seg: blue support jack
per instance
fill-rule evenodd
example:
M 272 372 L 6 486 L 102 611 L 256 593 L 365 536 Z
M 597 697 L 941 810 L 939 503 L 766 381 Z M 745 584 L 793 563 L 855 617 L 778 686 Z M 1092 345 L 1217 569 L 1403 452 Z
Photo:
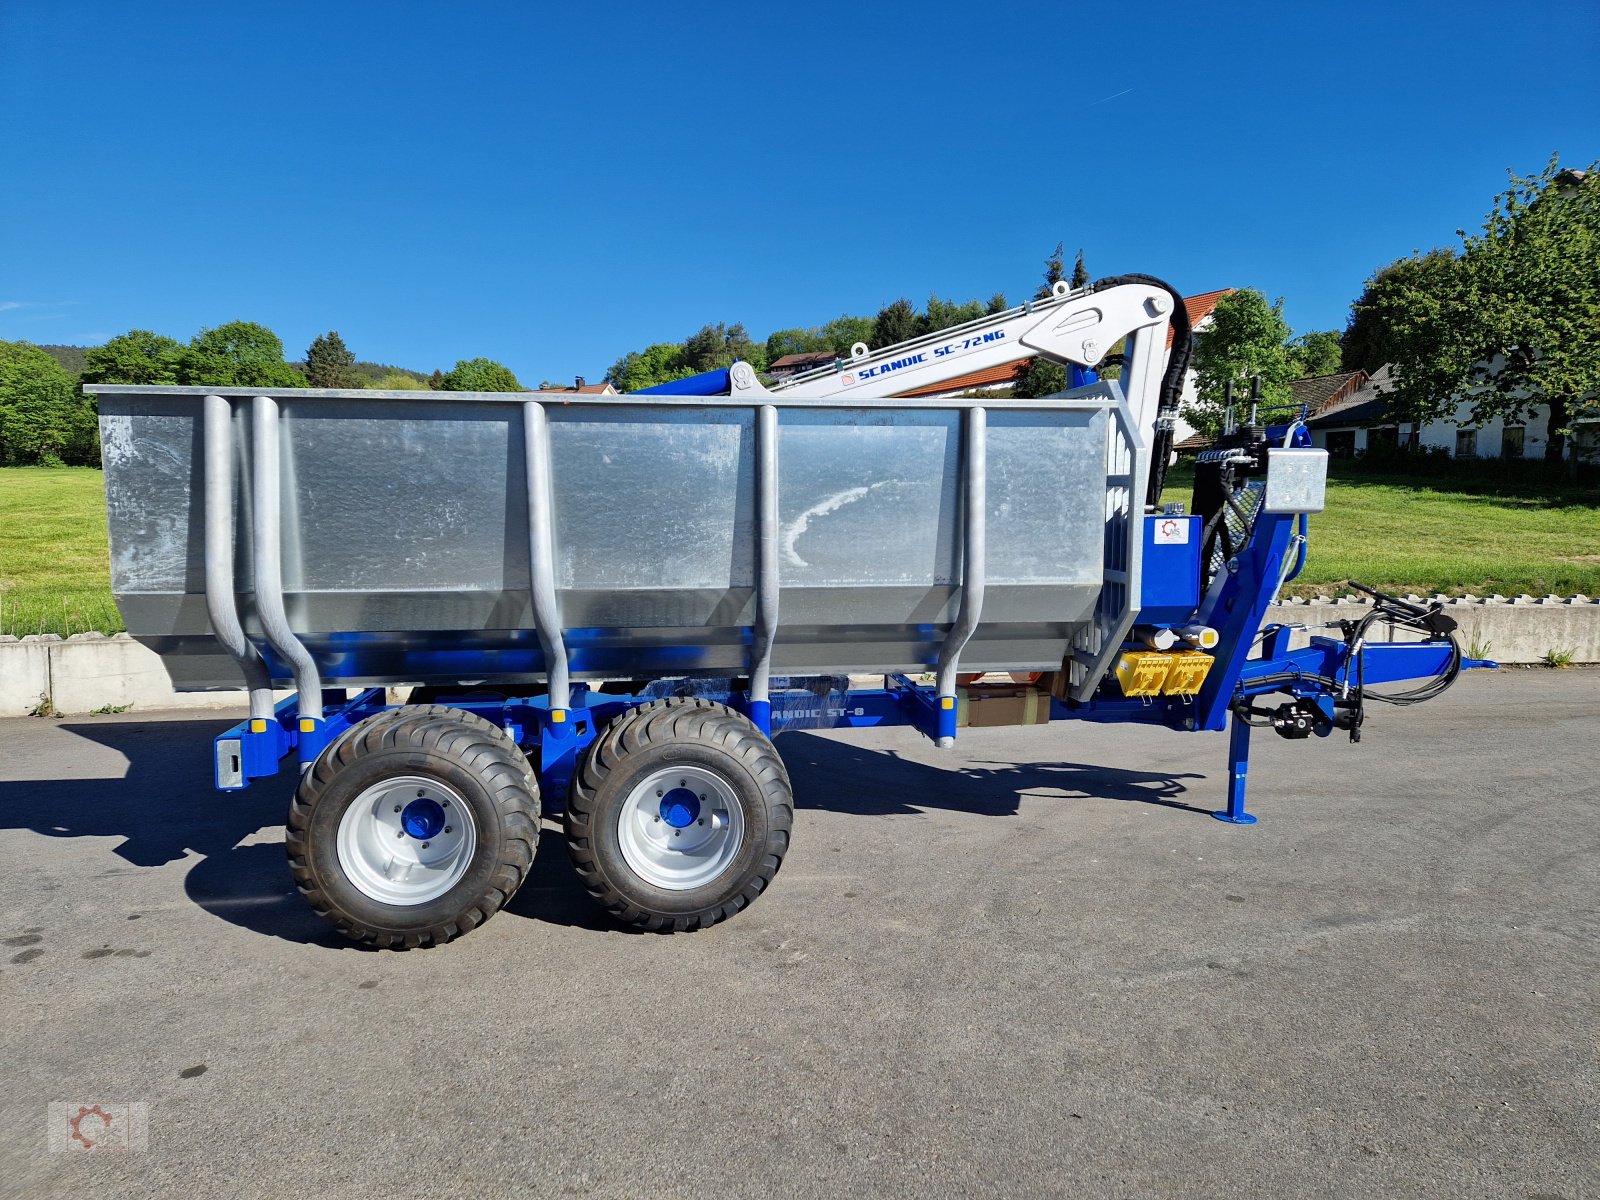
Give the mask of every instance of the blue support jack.
M 1257 823 L 1258 817 L 1245 811 L 1250 735 L 1250 724 L 1236 712 L 1232 718 L 1229 755 L 1229 796 L 1226 810 L 1211 813 L 1216 819 L 1235 824 L 1247 825 Z

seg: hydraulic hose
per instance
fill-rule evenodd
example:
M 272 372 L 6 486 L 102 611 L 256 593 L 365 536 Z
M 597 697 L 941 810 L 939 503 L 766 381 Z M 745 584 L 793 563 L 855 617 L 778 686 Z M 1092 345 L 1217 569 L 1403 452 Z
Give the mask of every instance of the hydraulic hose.
M 1088 285 L 1091 292 L 1125 284 L 1143 284 L 1161 288 L 1170 294 L 1174 303 L 1170 318 L 1173 335 L 1173 346 L 1158 397 L 1156 434 L 1153 441 L 1151 467 L 1146 499 L 1147 506 L 1159 506 L 1172 450 L 1174 423 L 1177 417 L 1184 383 L 1193 348 L 1192 326 L 1182 295 L 1166 281 L 1141 273 L 1130 273 L 1105 278 Z

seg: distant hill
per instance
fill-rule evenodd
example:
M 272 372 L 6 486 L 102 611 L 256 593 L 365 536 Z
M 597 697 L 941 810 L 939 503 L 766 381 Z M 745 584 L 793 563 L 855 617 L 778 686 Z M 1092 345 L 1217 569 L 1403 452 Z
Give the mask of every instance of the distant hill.
M 85 354 L 88 347 L 65 345 L 39 345 L 39 348 L 56 360 L 69 375 L 76 379 L 81 375 L 85 364 Z
M 39 348 L 56 360 L 69 375 L 76 379 L 80 377 L 85 367 L 85 354 L 91 347 L 68 345 L 40 345 Z M 431 378 L 429 373 L 391 365 L 368 362 L 357 362 L 356 369 L 370 385 L 389 373 L 401 373 L 419 382 L 426 382 Z M 295 361 L 292 366 L 303 370 L 305 363 Z

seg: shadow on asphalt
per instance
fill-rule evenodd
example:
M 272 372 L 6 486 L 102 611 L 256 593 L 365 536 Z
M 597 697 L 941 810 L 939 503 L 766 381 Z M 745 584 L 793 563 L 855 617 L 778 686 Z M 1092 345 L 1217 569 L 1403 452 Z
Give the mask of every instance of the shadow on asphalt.
M 887 751 L 871 751 L 844 741 L 798 732 L 779 735 L 776 742 L 790 774 L 798 807 L 867 815 L 908 814 L 931 808 L 998 816 L 1015 815 L 1025 794 L 1051 801 L 1109 799 L 1148 804 L 1209 816 L 1213 808 L 1190 804 L 1178 798 L 1187 794 L 1186 780 L 1206 780 L 1206 775 L 1152 772 L 1070 762 L 1013 763 L 1004 761 L 954 760 L 949 766 L 928 764 Z
M 102 873 L 107 877 L 170 863 L 192 853 L 201 857 L 185 877 L 185 892 L 197 905 L 220 918 L 260 934 L 301 943 L 346 947 L 351 945 L 312 912 L 294 889 L 279 836 L 240 845 L 261 830 L 282 826 L 294 785 L 292 772 L 259 781 L 241 792 L 218 793 L 210 776 L 210 744 L 218 729 L 216 721 L 140 722 L 62 723 L 65 731 L 120 752 L 129 762 L 123 777 L 0 782 L 0 827 L 30 830 L 45 836 L 122 838 L 111 852 L 128 864 Z M 939 767 L 829 738 L 791 732 L 776 741 L 793 781 L 797 807 L 866 815 L 910 814 L 929 807 L 996 816 L 1015 815 L 1023 796 L 1046 792 L 1044 799 L 1109 798 L 1204 814 L 1211 810 L 1182 802 L 1186 780 L 1202 778 L 1061 762 L 1044 763 L 972 762 Z M 531 875 L 505 911 L 520 917 L 580 928 L 616 930 L 582 889 L 566 858 L 561 832 L 546 822 Z

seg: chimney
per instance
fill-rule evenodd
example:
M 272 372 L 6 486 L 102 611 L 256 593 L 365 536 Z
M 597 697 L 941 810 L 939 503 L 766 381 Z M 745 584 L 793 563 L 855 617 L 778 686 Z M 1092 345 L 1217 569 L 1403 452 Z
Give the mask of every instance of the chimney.
M 580 376 L 576 376 L 576 387 L 579 391 L 586 385 L 586 381 L 584 377 Z

